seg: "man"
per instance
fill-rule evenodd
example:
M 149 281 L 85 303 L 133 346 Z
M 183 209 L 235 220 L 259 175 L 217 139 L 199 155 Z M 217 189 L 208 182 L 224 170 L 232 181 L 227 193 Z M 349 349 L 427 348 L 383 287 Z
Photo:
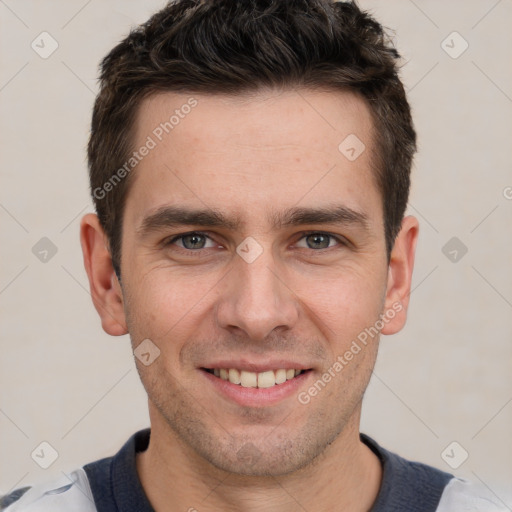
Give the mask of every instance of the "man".
M 374 366 L 380 334 L 395 334 L 405 324 L 418 230 L 416 218 L 404 217 L 416 138 L 406 97 L 396 69 L 397 52 L 389 45 L 380 25 L 352 3 L 329 3 L 323 0 L 238 2 L 185 0 L 171 3 L 112 50 L 102 63 L 101 88 L 95 105 L 88 151 L 92 194 L 98 215 L 87 214 L 81 222 L 81 242 L 93 300 L 105 331 L 114 336 L 130 333 L 138 371 L 148 395 L 151 429 L 136 433 L 115 456 L 88 464 L 67 478 L 36 488 L 16 491 L 4 499 L 8 511 L 285 511 L 500 511 L 473 485 L 434 468 L 393 455 L 359 431 L 362 399 Z

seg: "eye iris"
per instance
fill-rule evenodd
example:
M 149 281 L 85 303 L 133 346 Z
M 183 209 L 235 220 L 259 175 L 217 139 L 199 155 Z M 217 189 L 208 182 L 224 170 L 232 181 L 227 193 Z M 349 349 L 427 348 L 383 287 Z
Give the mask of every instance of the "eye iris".
M 312 248 L 327 248 L 329 245 L 329 236 L 322 234 L 311 234 L 313 235 L 308 235 L 306 239 L 309 247 Z M 311 239 L 313 241 L 311 245 L 310 243 Z
M 204 245 L 204 236 L 197 234 L 190 234 L 182 237 L 183 246 L 188 249 L 199 249 L 203 247 Z

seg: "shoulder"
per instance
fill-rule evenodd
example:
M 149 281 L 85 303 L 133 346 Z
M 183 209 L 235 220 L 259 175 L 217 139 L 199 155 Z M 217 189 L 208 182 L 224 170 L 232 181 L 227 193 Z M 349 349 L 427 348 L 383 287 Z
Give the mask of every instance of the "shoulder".
M 379 446 L 374 440 L 361 433 L 361 439 L 379 458 L 382 464 L 383 472 L 381 487 L 372 512 L 386 512 L 390 510 L 394 512 L 504 512 L 510 510 L 505 506 L 496 504 L 500 500 L 483 486 L 460 478 L 431 466 L 418 462 L 408 460 Z
M 0 499 L 0 511 L 5 512 L 97 512 L 92 492 L 85 471 L 81 468 L 62 476 L 47 483 L 26 488 L 16 490 Z
M 397 512 L 435 512 L 445 489 L 453 475 L 419 462 L 410 461 L 398 455 L 383 448 L 368 436 L 361 434 L 361 439 L 377 456 L 380 460 L 383 468 L 381 487 L 374 506 L 373 512 L 384 512 L 390 510 Z
M 503 504 L 498 506 L 496 497 L 486 488 L 479 484 L 459 478 L 453 477 L 447 485 L 443 493 L 438 507 L 436 512 L 508 512 L 510 509 Z
M 135 458 L 137 451 L 142 451 L 147 448 L 149 441 L 150 429 L 145 429 L 134 434 L 114 456 L 103 458 L 87 464 L 69 474 L 62 473 L 60 477 L 46 483 L 34 486 L 17 489 L 5 496 L 0 496 L 0 512 L 99 512 L 107 512 L 120 510 L 150 510 L 139 480 L 137 476 Z M 123 506 L 117 506 L 117 498 Z

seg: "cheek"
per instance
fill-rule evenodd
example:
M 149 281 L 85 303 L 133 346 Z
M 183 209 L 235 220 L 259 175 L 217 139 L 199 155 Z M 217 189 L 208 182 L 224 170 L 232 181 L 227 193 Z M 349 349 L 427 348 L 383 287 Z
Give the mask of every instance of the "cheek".
M 141 277 L 137 280 L 129 283 L 126 291 L 128 298 L 126 307 L 130 332 L 133 336 L 135 331 L 142 336 L 157 340 L 171 336 L 174 337 L 188 325 L 196 325 L 194 321 L 204 308 L 206 304 L 218 278 L 206 274 L 196 275 L 189 271 L 186 275 L 181 274 L 170 268 L 155 267 L 143 272 L 135 271 L 132 275 Z
M 326 339 L 338 339 L 340 344 L 348 342 L 367 327 L 374 324 L 382 310 L 384 302 L 386 284 L 384 275 L 376 275 L 360 270 L 346 270 L 335 275 L 298 276 L 295 287 L 296 295 L 303 304 L 306 315 L 311 314 L 311 320 L 324 332 Z

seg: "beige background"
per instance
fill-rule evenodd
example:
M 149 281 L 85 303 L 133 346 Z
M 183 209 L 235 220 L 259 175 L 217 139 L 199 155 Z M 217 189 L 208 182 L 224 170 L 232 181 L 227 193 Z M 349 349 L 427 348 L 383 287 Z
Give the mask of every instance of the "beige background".
M 404 73 L 421 145 L 413 176 L 414 186 L 409 209 L 422 223 L 408 327 L 399 335 L 383 339 L 378 364 L 366 397 L 362 430 L 399 454 L 452 471 L 440 455 L 451 442 L 458 441 L 451 460 L 460 458 L 464 448 L 470 457 L 453 473 L 484 482 L 510 509 L 512 505 L 512 174 L 511 170 L 512 102 L 512 4 L 509 0 L 451 1 L 360 1 L 384 24 L 395 29 L 395 40 L 405 59 Z M 128 337 L 112 338 L 103 332 L 90 298 L 78 240 L 79 217 L 91 209 L 85 163 L 85 149 L 99 61 L 133 24 L 144 21 L 163 1 L 55 1 L 1 0 L 0 5 L 1 70 L 0 83 L 1 170 L 0 209 L 2 260 L 0 279 L 1 328 L 0 397 L 0 492 L 31 484 L 115 452 L 134 431 L 148 425 L 146 398 L 134 367 Z M 51 444 L 60 456 L 47 470 L 41 469 L 30 456 L 43 440 Z M 30 46 L 42 31 L 48 31 L 60 47 L 44 60 Z M 32 247 L 43 237 L 48 237 L 58 250 L 45 264 L 33 254 Z M 451 262 L 441 249 L 454 236 L 469 250 L 458 262 Z M 458 58 L 451 58 L 464 47 L 464 40 L 470 45 Z

